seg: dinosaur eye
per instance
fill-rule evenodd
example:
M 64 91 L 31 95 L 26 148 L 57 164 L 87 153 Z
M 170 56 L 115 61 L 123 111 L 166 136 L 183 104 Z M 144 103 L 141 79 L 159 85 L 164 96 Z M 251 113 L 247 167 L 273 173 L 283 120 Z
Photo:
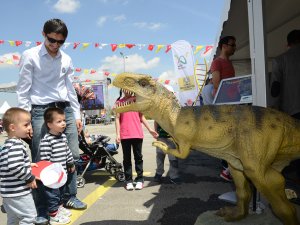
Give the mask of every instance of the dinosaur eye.
M 149 83 L 145 80 L 140 80 L 139 83 L 142 87 L 144 87 Z

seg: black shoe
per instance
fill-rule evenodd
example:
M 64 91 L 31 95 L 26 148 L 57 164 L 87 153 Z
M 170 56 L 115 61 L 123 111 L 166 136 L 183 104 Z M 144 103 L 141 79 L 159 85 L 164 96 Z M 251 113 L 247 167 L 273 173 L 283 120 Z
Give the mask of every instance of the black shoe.
M 154 182 L 161 183 L 162 179 L 162 175 L 155 173 L 154 180 Z
M 170 183 L 179 185 L 179 184 L 183 183 L 182 182 L 180 178 L 175 178 L 171 179 L 170 177 Z
M 3 205 L 1 205 L 1 211 L 2 213 L 6 213 L 5 209 Z

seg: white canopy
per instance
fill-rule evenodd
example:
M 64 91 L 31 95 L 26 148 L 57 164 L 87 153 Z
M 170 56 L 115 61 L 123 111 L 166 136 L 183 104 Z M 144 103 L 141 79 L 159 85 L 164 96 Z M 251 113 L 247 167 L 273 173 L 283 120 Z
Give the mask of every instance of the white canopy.
M 17 86 L 16 82 L 13 82 L 9 83 L 4 83 L 0 84 L 0 92 L 16 92 L 16 86 Z
M 0 116 L 1 116 L 10 108 L 12 107 L 6 102 L 8 101 L 5 101 L 0 108 Z
M 253 91 L 260 106 L 265 104 L 258 99 L 266 97 L 266 85 L 268 81 L 267 73 L 271 72 L 271 60 L 286 50 L 286 36 L 291 30 L 300 29 L 300 4 L 299 0 L 288 0 L 284 1 L 280 0 L 227 0 L 223 12 L 223 19 L 220 32 L 217 38 L 216 43 L 218 42 L 220 36 L 232 35 L 236 37 L 237 41 L 237 48 L 235 53 L 231 58 L 233 62 L 237 75 L 253 74 L 255 86 Z

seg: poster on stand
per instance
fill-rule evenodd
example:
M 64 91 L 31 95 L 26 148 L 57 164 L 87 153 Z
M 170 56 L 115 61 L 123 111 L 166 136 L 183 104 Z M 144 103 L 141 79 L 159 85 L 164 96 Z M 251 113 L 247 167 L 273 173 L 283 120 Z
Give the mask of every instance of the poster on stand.
M 103 109 L 104 107 L 104 88 L 102 84 L 98 85 L 91 85 L 91 87 L 94 93 L 95 97 L 94 99 L 88 99 L 84 100 L 81 102 L 81 106 L 83 110 L 96 110 Z

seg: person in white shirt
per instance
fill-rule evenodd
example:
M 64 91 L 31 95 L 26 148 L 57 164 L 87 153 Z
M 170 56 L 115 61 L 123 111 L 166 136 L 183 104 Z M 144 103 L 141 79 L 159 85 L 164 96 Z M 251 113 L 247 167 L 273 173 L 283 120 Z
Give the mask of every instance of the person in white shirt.
M 44 25 L 42 34 L 44 38 L 44 42 L 40 45 L 24 51 L 20 61 L 19 80 L 17 86 L 17 94 L 19 107 L 30 111 L 32 116 L 32 123 L 33 131 L 31 147 L 32 161 L 35 162 L 39 161 L 38 155 L 39 151 L 39 144 L 41 139 L 47 132 L 43 117 L 45 110 L 50 107 L 57 107 L 65 111 L 67 125 L 65 131 L 68 141 L 69 147 L 76 163 L 79 159 L 78 133 L 81 133 L 82 125 L 80 114 L 80 107 L 75 90 L 72 83 L 72 77 L 74 73 L 74 69 L 71 58 L 59 48 L 64 44 L 68 34 L 68 29 L 64 22 L 59 19 L 49 19 Z M 77 192 L 76 179 L 76 172 L 68 175 L 67 188 L 65 195 L 65 207 L 77 209 L 86 209 L 86 204 L 80 201 L 76 196 Z M 41 184 L 34 195 L 38 215 L 37 220 L 37 224 L 44 224 L 48 222 L 47 209 L 44 199 L 46 198 Z

